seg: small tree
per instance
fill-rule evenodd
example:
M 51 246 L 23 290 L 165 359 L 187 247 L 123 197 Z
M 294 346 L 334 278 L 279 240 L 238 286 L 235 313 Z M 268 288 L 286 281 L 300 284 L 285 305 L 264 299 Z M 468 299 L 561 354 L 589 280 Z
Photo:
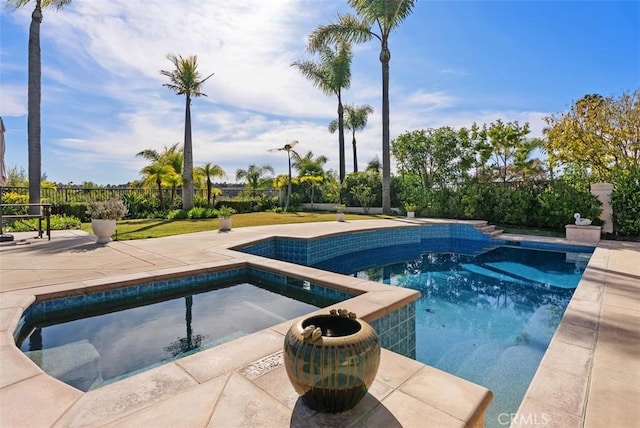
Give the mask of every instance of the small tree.
M 286 198 L 285 206 L 284 210 L 287 211 L 288 209 L 291 196 L 292 183 L 292 179 L 291 172 L 292 168 L 291 155 L 293 154 L 295 158 L 300 158 L 297 152 L 293 148 L 299 143 L 296 139 L 290 143 L 285 144 L 282 148 L 278 148 L 269 150 L 270 151 L 286 151 L 288 159 L 288 182 Z
M 215 205 L 215 195 L 213 191 L 212 181 L 211 178 L 214 177 L 226 178 L 226 174 L 224 170 L 218 165 L 213 165 L 210 163 L 206 163 L 205 165 L 195 168 L 195 172 L 198 176 L 202 177 L 206 180 L 207 198 L 207 205 L 212 207 L 212 194 L 213 196 L 213 205 Z
M 596 94 L 586 95 L 572 105 L 569 111 L 544 118 L 549 126 L 546 132 L 547 140 L 546 148 L 551 166 L 572 166 L 574 170 L 584 170 L 592 174 L 595 180 L 605 182 L 611 181 L 613 172 L 619 167 L 626 168 L 632 165 L 640 168 L 640 88 L 632 92 L 624 92 L 618 97 L 606 97 Z

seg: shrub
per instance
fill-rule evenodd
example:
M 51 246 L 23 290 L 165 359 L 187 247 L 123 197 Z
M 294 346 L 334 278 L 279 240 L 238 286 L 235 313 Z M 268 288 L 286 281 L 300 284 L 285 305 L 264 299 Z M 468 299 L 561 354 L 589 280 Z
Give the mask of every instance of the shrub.
M 131 218 L 145 218 L 149 212 L 153 212 L 157 208 L 157 204 L 155 200 L 151 199 L 139 194 L 130 193 L 123 195 L 124 201 L 128 208 L 129 216 Z
M 69 203 L 56 203 L 52 204 L 51 209 L 51 215 L 56 214 L 64 216 L 74 217 L 79 219 L 84 222 L 88 222 L 90 218 L 87 213 L 87 206 L 85 203 L 75 202 Z
M 236 213 L 245 213 L 253 211 L 253 207 L 254 201 L 250 200 L 237 199 L 228 200 L 220 201 L 217 206 L 218 209 L 223 205 L 234 209 Z
M 166 215 L 166 218 L 171 220 L 173 219 L 177 220 L 186 219 L 188 218 L 188 213 L 186 210 L 180 209 L 172 209 L 171 211 L 170 209 Z
M 369 202 L 369 206 L 381 206 L 382 196 L 382 192 L 381 175 L 370 172 L 355 172 L 348 174 L 342 184 L 341 195 L 344 202 L 349 206 L 361 206 L 359 201 L 354 195 L 354 189 L 361 189 L 365 188 L 369 189 L 370 195 L 366 198 Z M 355 192 L 357 195 L 357 190 Z
M 602 210 L 601 204 L 595 196 L 585 187 L 576 185 L 566 180 L 560 179 L 552 181 L 537 197 L 539 207 L 534 226 L 561 229 L 566 225 L 574 222 L 573 214 L 579 212 L 583 218 L 598 219 Z M 596 220 L 593 224 L 597 224 Z
M 224 205 L 220 207 L 219 207 L 217 211 L 219 219 L 220 218 L 227 218 L 231 217 L 232 214 L 236 213 L 235 209 L 232 208 Z
M 188 211 L 188 218 L 193 219 L 199 219 L 206 218 L 207 209 L 203 207 L 194 207 Z
M 632 166 L 627 169 L 621 169 L 614 171 L 614 179 L 615 185 L 611 197 L 613 213 L 614 230 L 624 236 L 640 236 L 640 168 L 636 166 Z
M 373 192 L 372 188 L 361 183 L 356 185 L 351 188 L 350 193 L 359 203 L 362 208 L 363 208 L 364 214 L 368 214 L 374 200 L 376 196 Z
M 272 210 L 277 207 L 278 203 L 278 201 L 277 197 L 272 197 L 263 195 L 257 202 L 256 206 L 254 207 L 254 211 L 265 211 Z
M 128 209 L 122 200 L 118 198 L 111 198 L 104 201 L 94 201 L 90 202 L 87 208 L 87 215 L 92 219 L 103 219 L 118 220 L 123 218 L 128 213 Z
M 52 230 L 56 230 L 79 229 L 81 226 L 81 222 L 78 218 L 70 216 L 56 214 L 50 217 L 50 226 Z M 38 230 L 38 219 L 25 219 L 23 220 L 17 220 L 9 223 L 5 226 L 5 230 L 9 232 L 25 232 Z

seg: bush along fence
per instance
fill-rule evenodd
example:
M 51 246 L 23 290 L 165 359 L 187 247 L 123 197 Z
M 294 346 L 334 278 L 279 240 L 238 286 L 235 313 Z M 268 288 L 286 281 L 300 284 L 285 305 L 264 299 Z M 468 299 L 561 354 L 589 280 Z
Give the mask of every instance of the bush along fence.
M 590 188 L 592 183 L 559 179 L 538 182 L 532 181 L 513 183 L 467 181 L 454 186 L 412 186 L 421 190 L 412 193 L 412 202 L 417 206 L 416 215 L 423 217 L 463 219 L 482 219 L 498 225 L 543 228 L 563 231 L 566 224 L 573 223 L 573 214 L 579 212 L 583 218 L 591 218 L 594 225 L 604 225 L 603 230 L 617 236 L 640 238 L 640 171 L 634 170 L 616 178 L 616 183 L 610 191 L 611 212 L 603 211 L 603 205 Z M 92 200 L 104 200 L 115 196 L 122 198 L 129 208 L 129 218 L 200 218 L 216 216 L 215 209 L 222 205 L 232 208 L 238 213 L 276 209 L 278 205 L 277 191 L 262 190 L 256 195 L 246 191 L 241 187 L 223 188 L 223 194 L 217 196 L 214 201 L 206 201 L 206 189 L 197 189 L 195 195 L 196 211 L 184 213 L 181 209 L 180 188 L 172 193 L 170 188 L 163 196 L 168 203 L 161 211 L 157 189 L 108 187 L 104 188 L 76 188 L 42 189 L 42 201 L 52 203 L 52 214 L 71 216 L 86 221 L 86 204 Z M 371 184 L 367 202 L 373 214 L 380 205 L 381 188 L 378 183 L 365 183 L 354 180 L 345 180 L 341 188 L 342 200 L 348 207 L 362 207 L 362 185 Z M 2 191 L 2 203 L 23 203 L 28 201 L 28 188 L 4 187 Z M 392 205 L 401 208 L 408 187 L 400 177 L 392 177 Z M 294 206 L 310 202 L 309 195 L 300 186 L 295 186 L 290 205 Z M 337 201 L 319 197 L 313 202 L 317 204 Z

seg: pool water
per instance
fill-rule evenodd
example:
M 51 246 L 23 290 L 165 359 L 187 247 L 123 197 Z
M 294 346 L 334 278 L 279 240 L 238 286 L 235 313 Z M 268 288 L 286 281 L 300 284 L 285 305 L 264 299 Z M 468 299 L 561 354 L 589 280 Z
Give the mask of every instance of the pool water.
M 349 273 L 356 276 L 420 291 L 422 296 L 416 303 L 416 360 L 487 387 L 494 392 L 494 399 L 486 414 L 486 426 L 500 426 L 498 415 L 515 413 L 529 385 L 581 277 L 590 254 L 535 250 L 507 247 L 499 247 L 476 255 L 447 252 L 424 253 L 416 259 L 373 267 Z M 350 260 L 352 264 L 364 266 L 368 263 L 365 256 L 361 262 Z
M 130 307 L 105 309 L 109 305 L 97 304 L 80 314 L 76 310 L 31 323 L 27 318 L 27 326 L 21 330 L 31 333 L 18 339 L 17 345 L 47 373 L 83 391 L 87 391 L 147 369 L 258 331 L 334 303 L 334 299 L 315 295 L 306 299 L 299 292 L 294 298 L 286 295 L 277 284 L 269 285 L 252 279 L 247 282 L 236 281 L 233 285 L 218 285 L 197 294 L 183 294 L 141 306 L 139 301 L 124 305 Z

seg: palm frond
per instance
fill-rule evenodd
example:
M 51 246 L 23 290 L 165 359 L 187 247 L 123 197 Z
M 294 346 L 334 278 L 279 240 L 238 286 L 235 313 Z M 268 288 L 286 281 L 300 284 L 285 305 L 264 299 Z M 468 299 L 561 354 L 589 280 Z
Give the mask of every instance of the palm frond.
M 192 55 L 185 58 L 181 56 L 172 54 L 167 54 L 166 58 L 172 62 L 175 68 L 174 70 L 160 70 L 161 74 L 169 78 L 169 82 L 162 85 L 181 95 L 185 94 L 189 97 L 207 96 L 201 90 L 203 83 L 213 75 L 213 73 L 202 80 L 197 68 L 197 55 Z
M 374 37 L 380 37 L 371 31 L 371 27 L 373 23 L 369 23 L 350 14 L 338 15 L 338 22 L 320 26 L 310 34 L 307 47 L 307 50 L 312 53 L 317 52 L 324 47 L 344 41 L 352 43 L 361 43 L 369 41 Z
M 380 29 L 382 38 L 386 38 L 388 34 L 400 25 L 412 12 L 415 4 L 415 0 L 349 0 L 349 4 L 356 12 L 363 22 L 369 24 L 369 28 L 376 22 Z
M 337 130 L 339 126 L 338 120 L 336 119 L 334 119 L 329 123 L 328 128 L 329 132 L 331 133 L 335 133 Z
M 325 65 L 311 61 L 297 61 L 291 64 L 298 68 L 298 69 L 304 77 L 311 81 L 314 86 L 315 86 L 327 95 L 331 95 L 335 94 L 335 88 L 331 85 L 330 72 Z

